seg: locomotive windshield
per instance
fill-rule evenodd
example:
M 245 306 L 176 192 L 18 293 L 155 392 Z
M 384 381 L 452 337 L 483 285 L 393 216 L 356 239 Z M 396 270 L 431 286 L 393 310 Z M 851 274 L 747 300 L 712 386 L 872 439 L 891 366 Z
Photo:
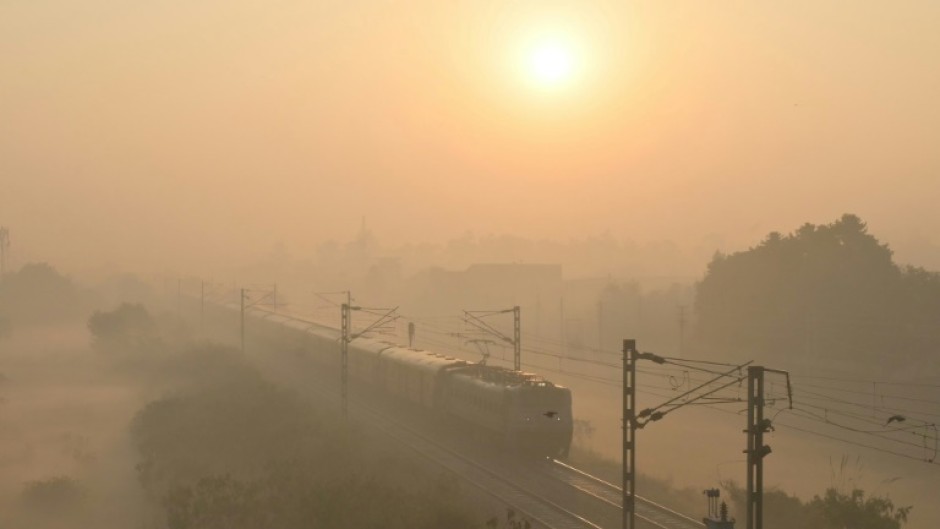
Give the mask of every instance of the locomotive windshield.
M 519 402 L 520 406 L 526 409 L 543 413 L 560 413 L 570 409 L 571 398 L 568 390 L 556 387 L 540 387 L 537 386 L 524 388 L 519 395 Z

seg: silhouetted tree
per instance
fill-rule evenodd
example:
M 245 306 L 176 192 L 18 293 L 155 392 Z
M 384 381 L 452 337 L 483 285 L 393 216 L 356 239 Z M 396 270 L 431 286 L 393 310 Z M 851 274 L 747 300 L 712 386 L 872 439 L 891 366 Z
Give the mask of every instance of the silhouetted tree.
M 881 497 L 867 497 L 862 489 L 854 489 L 849 493 L 845 493 L 834 487 L 829 487 L 821 497 L 817 495 L 811 500 L 806 502 L 777 489 L 764 490 L 764 526 L 768 529 L 790 529 L 794 528 L 809 529 L 901 529 L 913 507 L 896 507 L 890 499 Z M 746 491 L 733 482 L 726 482 L 721 485 L 727 490 L 732 501 L 738 508 L 739 514 L 746 504 Z
M 80 313 L 81 305 L 81 298 L 77 289 L 68 278 L 60 274 L 51 266 L 45 263 L 33 263 L 25 265 L 15 273 L 7 274 L 0 282 L 0 311 L 12 324 L 21 323 L 29 324 L 61 322 Z
M 81 502 L 85 495 L 85 491 L 78 481 L 68 476 L 58 476 L 30 482 L 25 485 L 21 495 L 22 501 L 38 509 L 67 509 Z
M 100 346 L 137 346 L 143 341 L 155 339 L 157 332 L 157 327 L 146 308 L 139 304 L 125 304 L 113 310 L 105 312 L 97 311 L 89 318 L 88 327 L 93 337 Z
M 297 396 L 268 383 L 234 351 L 212 348 L 176 358 L 183 371 L 202 364 L 217 376 L 200 378 L 203 384 L 146 405 L 134 418 L 130 434 L 141 457 L 137 469 L 141 482 L 154 499 L 161 499 L 170 529 L 295 529 L 369 527 L 388 529 L 437 528 L 462 529 L 476 526 L 457 501 L 460 493 L 452 479 L 420 479 L 420 472 L 398 457 L 381 455 L 387 448 L 352 434 L 340 417 L 321 413 Z M 203 355 L 202 361 L 188 360 Z
M 751 358 L 795 357 L 803 361 L 820 358 L 849 359 L 864 364 L 889 356 L 901 359 L 914 357 L 940 345 L 940 336 L 931 322 L 940 318 L 940 275 L 918 269 L 903 270 L 894 263 L 890 249 L 868 233 L 866 225 L 855 215 L 846 214 L 834 223 L 820 226 L 805 224 L 790 235 L 770 234 L 758 245 L 746 251 L 725 255 L 716 253 L 697 289 L 695 307 L 699 348 L 713 353 L 720 352 Z
M 899 529 L 906 521 L 912 507 L 896 507 L 890 499 L 878 497 L 870 497 L 866 498 L 863 490 L 855 489 L 847 494 L 832 488 L 828 488 L 823 497 L 817 496 L 805 506 L 815 515 L 826 522 L 827 526 L 836 529 L 846 528 L 861 529 Z

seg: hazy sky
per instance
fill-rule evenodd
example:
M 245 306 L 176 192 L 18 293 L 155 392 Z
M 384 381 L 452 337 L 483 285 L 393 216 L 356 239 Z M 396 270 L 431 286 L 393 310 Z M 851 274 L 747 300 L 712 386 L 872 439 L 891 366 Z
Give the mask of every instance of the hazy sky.
M 876 234 L 896 244 L 940 241 L 940 2 L 793 1 L 789 2 L 586 2 L 206 0 L 143 2 L 100 0 L 0 0 L 0 224 L 9 226 L 21 252 L 68 267 L 201 268 L 266 252 L 279 240 L 301 256 L 320 240 L 354 236 L 364 215 L 378 237 L 389 242 L 440 241 L 469 231 L 567 239 L 603 233 L 642 241 L 665 239 L 692 245 L 717 234 L 732 248 L 754 242 L 770 230 L 789 230 L 804 222 L 828 222 L 849 211 L 861 215 Z M 546 36 L 565 45 L 573 76 L 561 87 L 538 86 L 524 65 L 527 44 Z

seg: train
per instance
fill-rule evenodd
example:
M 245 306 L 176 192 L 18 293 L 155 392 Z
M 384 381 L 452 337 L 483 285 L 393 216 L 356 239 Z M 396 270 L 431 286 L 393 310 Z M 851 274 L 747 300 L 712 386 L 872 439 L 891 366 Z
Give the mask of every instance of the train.
M 352 391 L 360 389 L 399 401 L 412 408 L 433 416 L 435 420 L 456 423 L 477 438 L 500 445 L 504 449 L 531 456 L 563 459 L 568 456 L 573 436 L 572 399 L 570 389 L 553 383 L 536 374 L 460 359 L 426 350 L 411 348 L 377 338 L 357 337 L 348 343 L 348 374 Z M 254 310 L 249 312 L 251 335 L 281 350 L 298 352 L 318 362 L 339 367 L 341 332 L 334 328 L 271 312 Z

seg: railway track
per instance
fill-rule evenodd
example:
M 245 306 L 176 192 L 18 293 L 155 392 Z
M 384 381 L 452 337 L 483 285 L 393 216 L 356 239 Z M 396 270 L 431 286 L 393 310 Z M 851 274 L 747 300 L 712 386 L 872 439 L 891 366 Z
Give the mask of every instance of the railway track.
M 533 522 L 547 529 L 595 529 L 618 527 L 621 516 L 621 488 L 557 460 L 547 460 L 535 465 L 503 460 L 489 460 L 478 451 L 466 450 L 460 451 L 450 446 L 448 440 L 435 439 L 418 428 L 392 417 L 389 410 L 379 409 L 354 398 L 349 401 L 350 418 L 365 427 L 376 430 L 458 476 L 465 481 L 529 518 Z M 644 498 L 637 497 L 637 518 L 651 528 L 668 529 L 702 529 L 702 523 Z M 308 390 L 318 393 L 318 400 L 339 406 L 338 393 L 328 383 Z M 561 486 L 570 489 L 583 498 L 576 498 L 558 492 Z M 474 451 L 474 456 L 465 455 Z
M 349 418 L 359 424 L 365 429 L 370 429 L 398 442 L 425 458 L 455 474 L 467 482 L 528 518 L 537 527 L 548 529 L 603 529 L 599 526 L 535 490 L 530 484 L 525 484 L 485 463 L 482 458 L 470 457 L 461 453 L 404 421 L 393 418 L 390 411 L 369 405 L 358 398 L 351 398 L 349 402 Z M 322 404 L 339 407 L 338 387 L 329 380 L 322 380 L 320 384 L 310 385 L 310 378 L 305 378 L 306 384 L 297 383 L 292 385 L 304 388 L 304 392 L 315 394 L 316 400 Z M 280 379 L 296 379 L 304 370 L 291 370 L 283 372 L 274 375 Z M 522 471 L 521 467 L 513 466 L 514 471 Z
M 369 426 L 380 430 L 386 435 L 400 442 L 425 457 L 446 468 L 478 488 L 510 506 L 535 522 L 549 529 L 602 529 L 593 523 L 540 494 L 521 486 L 513 480 L 496 472 L 482 464 L 449 448 L 412 428 L 391 419 L 384 413 L 373 410 L 358 403 L 350 402 L 350 411 L 361 421 L 366 421 Z
M 393 408 L 353 397 L 349 402 L 350 419 L 400 443 L 522 514 L 537 525 L 550 529 L 597 529 L 619 527 L 621 515 L 621 488 L 560 461 L 544 460 L 535 464 L 521 462 L 515 457 L 499 457 L 474 448 L 475 443 L 461 443 L 457 436 L 432 432 L 426 421 L 399 420 Z M 640 527 L 664 529 L 702 529 L 703 523 L 638 496 L 636 506 Z M 339 389 L 333 377 L 323 378 L 316 376 L 319 383 L 310 385 L 309 370 L 286 366 L 283 362 L 277 369 L 276 379 L 292 381 L 291 385 L 315 394 L 319 403 L 339 407 Z
M 595 498 L 619 512 L 621 511 L 622 489 L 617 486 L 560 461 L 550 460 L 542 465 L 540 470 L 546 474 L 569 486 Z M 663 529 L 703 529 L 703 523 L 650 500 L 637 496 L 635 505 L 637 518 L 653 526 Z

